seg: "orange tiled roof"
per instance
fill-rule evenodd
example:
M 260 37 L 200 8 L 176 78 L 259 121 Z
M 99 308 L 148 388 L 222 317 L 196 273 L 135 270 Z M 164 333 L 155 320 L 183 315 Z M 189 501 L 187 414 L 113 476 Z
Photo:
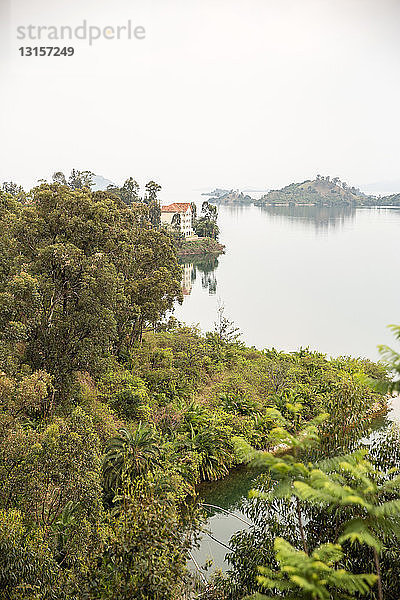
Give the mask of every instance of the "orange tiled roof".
M 168 212 L 179 213 L 186 212 L 190 207 L 190 203 L 173 203 L 173 204 L 162 206 L 161 209 L 162 212 Z

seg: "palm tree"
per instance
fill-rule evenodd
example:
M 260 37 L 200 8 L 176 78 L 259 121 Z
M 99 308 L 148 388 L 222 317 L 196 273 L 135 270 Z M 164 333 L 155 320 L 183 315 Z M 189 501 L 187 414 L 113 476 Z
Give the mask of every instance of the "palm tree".
M 229 468 L 232 464 L 233 460 L 233 456 L 229 448 L 229 440 L 219 432 L 209 428 L 201 430 L 192 437 L 191 442 L 192 449 L 197 452 L 200 456 L 199 472 L 202 480 L 210 481 L 219 479 L 228 474 Z
M 111 438 L 107 446 L 105 455 L 103 459 L 103 475 L 106 489 L 114 491 L 121 487 L 123 474 L 131 480 L 147 472 L 154 466 L 159 463 L 160 453 L 159 441 L 154 432 L 150 427 L 139 423 L 138 427 L 134 431 L 124 428 L 118 429 L 119 435 Z

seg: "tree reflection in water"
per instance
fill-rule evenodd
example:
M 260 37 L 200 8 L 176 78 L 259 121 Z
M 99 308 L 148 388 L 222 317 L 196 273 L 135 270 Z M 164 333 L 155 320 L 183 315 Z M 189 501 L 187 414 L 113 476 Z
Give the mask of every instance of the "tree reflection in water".
M 271 206 L 262 207 L 262 211 L 268 214 L 270 217 L 281 220 L 287 220 L 301 224 L 313 225 L 318 232 L 343 226 L 346 221 L 355 219 L 356 213 L 356 208 L 351 206 L 301 206 L 297 205 L 279 206 Z
M 181 262 L 183 269 L 183 279 L 182 283 L 183 293 L 188 296 L 191 292 L 193 284 L 199 274 L 201 278 L 202 289 L 208 290 L 209 295 L 216 295 L 217 281 L 215 273 L 218 266 L 218 257 L 214 255 L 206 255 L 204 256 L 186 256 Z

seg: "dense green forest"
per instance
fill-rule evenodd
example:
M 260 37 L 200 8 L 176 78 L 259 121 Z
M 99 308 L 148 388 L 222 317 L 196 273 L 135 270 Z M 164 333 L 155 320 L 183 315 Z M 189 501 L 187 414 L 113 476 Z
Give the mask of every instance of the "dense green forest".
M 221 479 L 231 468 L 244 462 L 264 460 L 265 471 L 287 476 L 284 500 L 288 503 L 296 478 L 301 474 L 304 485 L 314 484 L 316 466 L 301 466 L 299 451 L 319 442 L 312 461 L 338 451 L 347 437 L 366 432 L 371 415 L 385 409 L 387 387 L 378 388 L 372 381 L 386 379 L 386 369 L 368 360 L 345 357 L 331 359 L 305 348 L 293 353 L 248 348 L 241 343 L 237 330 L 220 309 L 213 332 L 204 333 L 179 323 L 169 313 L 181 299 L 181 273 L 173 237 L 158 227 L 158 184 L 148 183 L 143 201 L 134 180 L 128 180 L 124 188 L 92 192 L 84 174 L 75 172 L 68 181 L 61 173 L 27 193 L 17 188 L 4 188 L 0 195 L 0 478 L 0 586 L 2 597 L 12 600 L 72 599 L 77 600 L 179 600 L 194 597 L 186 563 L 190 547 L 195 543 L 204 515 L 196 500 L 196 485 L 202 481 Z M 233 583 L 217 579 L 206 593 L 215 598 L 241 598 L 255 590 L 257 556 L 264 565 L 270 554 L 257 555 L 247 564 L 249 553 L 243 552 L 242 569 Z M 334 474 L 335 464 L 319 470 L 339 486 L 361 468 L 361 483 L 352 496 L 367 494 L 366 488 L 376 476 L 363 455 L 347 459 L 347 473 Z M 343 554 L 331 537 L 332 546 L 319 551 L 319 561 L 332 570 L 332 565 L 343 562 Z M 356 577 L 353 592 L 367 590 L 377 582 L 373 562 L 362 565 L 368 575 Z M 285 565 L 291 552 L 302 551 L 300 563 L 316 548 L 310 542 L 293 550 L 275 543 Z M 396 495 L 390 508 L 382 509 L 382 527 L 392 536 L 389 522 L 400 505 Z M 286 458 L 273 458 L 257 451 L 271 449 L 278 443 L 287 444 Z M 302 491 L 299 503 L 319 501 Z M 323 500 L 330 506 L 338 499 L 333 492 Z M 395 482 L 384 491 L 395 496 Z M 308 594 L 307 598 L 340 597 Z M 355 562 L 345 564 L 358 573 Z M 376 554 L 384 551 L 376 542 Z

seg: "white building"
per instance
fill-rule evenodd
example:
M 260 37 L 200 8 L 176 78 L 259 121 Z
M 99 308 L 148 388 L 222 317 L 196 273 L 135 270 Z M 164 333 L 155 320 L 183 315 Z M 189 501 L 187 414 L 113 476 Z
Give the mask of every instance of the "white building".
M 180 219 L 180 232 L 186 237 L 193 236 L 192 221 L 192 211 L 190 203 L 174 203 L 169 205 L 161 207 L 161 225 L 165 225 L 168 227 L 172 227 L 174 223 L 172 223 L 174 215 L 179 215 Z

